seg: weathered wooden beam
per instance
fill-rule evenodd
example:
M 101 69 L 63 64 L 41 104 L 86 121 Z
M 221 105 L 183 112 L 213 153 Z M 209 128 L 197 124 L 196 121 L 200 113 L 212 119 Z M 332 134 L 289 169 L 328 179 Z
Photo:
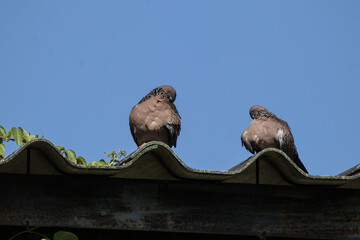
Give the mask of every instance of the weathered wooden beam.
M 72 175 L 64 176 L 12 175 L 1 174 L 0 179 L 0 225 L 7 225 L 18 226 L 25 225 L 27 220 L 32 226 L 55 227 L 65 227 L 100 229 L 111 229 L 153 231 L 167 231 L 193 233 L 211 233 L 250 236 L 287 237 L 309 239 L 360 239 L 360 191 L 355 190 L 320 187 L 302 187 L 234 184 L 205 181 L 173 181 L 117 179 L 108 177 L 84 175 L 80 176 Z

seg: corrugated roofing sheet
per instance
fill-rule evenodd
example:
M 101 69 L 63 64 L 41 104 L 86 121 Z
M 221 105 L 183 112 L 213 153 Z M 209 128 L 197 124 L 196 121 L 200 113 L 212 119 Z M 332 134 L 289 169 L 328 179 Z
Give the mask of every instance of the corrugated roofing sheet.
M 313 175 L 305 173 L 295 165 L 293 161 L 289 158 L 282 151 L 272 148 L 265 149 L 252 157 L 240 163 L 236 166 L 226 171 L 202 170 L 192 168 L 188 166 L 166 145 L 160 142 L 151 142 L 132 153 L 122 160 L 118 166 L 85 166 L 74 164 L 61 154 L 59 150 L 50 141 L 43 139 L 36 139 L 23 146 L 0 162 L 0 173 L 15 174 L 65 175 L 69 174 L 84 175 L 103 175 L 115 178 L 148 179 L 159 180 L 195 180 L 250 184 L 291 185 L 320 185 L 332 187 L 353 188 L 360 188 L 359 177 L 359 166 L 356 166 L 341 174 L 333 176 Z
M 332 176 L 316 176 L 304 173 L 281 151 L 274 149 L 267 149 L 244 161 L 227 171 L 214 171 L 194 169 L 184 164 L 168 146 L 159 142 L 151 142 L 126 157 L 118 166 L 106 167 L 76 165 L 63 156 L 51 142 L 43 139 L 36 139 L 24 145 L 0 163 L 0 191 L 4 197 L 0 200 L 0 225 L 8 231 L 17 226 L 40 226 L 60 229 L 71 228 L 76 232 L 80 229 L 99 229 L 101 233 L 121 235 L 124 231 L 149 231 L 194 234 L 217 234 L 216 240 L 231 235 L 244 239 L 256 236 L 265 236 L 270 239 L 359 239 L 360 206 L 359 175 L 357 166 L 340 175 Z M 194 235 L 192 239 L 199 238 Z M 1 231 L 0 235 L 7 231 Z

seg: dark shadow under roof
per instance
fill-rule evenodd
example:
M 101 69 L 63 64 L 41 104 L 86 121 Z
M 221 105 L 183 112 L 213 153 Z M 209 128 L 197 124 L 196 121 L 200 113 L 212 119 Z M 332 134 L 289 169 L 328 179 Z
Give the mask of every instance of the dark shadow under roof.
M 272 148 L 265 149 L 252 157 L 240 163 L 236 166 L 226 171 L 202 170 L 192 168 L 186 165 L 167 145 L 160 142 L 151 142 L 132 153 L 122 160 L 118 166 L 84 166 L 75 164 L 62 155 L 55 145 L 49 141 L 44 139 L 36 139 L 23 146 L 0 162 L 0 173 L 13 174 L 65 175 L 73 174 L 78 175 L 101 175 L 116 178 L 145 179 L 158 180 L 192 180 L 213 181 L 230 183 L 253 184 L 288 185 L 310 185 L 349 188 L 360 188 L 359 175 L 359 166 L 355 166 L 341 174 L 333 176 L 313 175 L 304 172 L 296 166 L 292 160 L 285 155 L 282 151 Z

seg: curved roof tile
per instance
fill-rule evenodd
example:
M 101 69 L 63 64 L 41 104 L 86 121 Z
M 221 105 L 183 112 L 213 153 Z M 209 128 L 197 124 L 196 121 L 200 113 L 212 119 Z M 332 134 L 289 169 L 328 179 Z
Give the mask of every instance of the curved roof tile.
M 0 173 L 15 174 L 29 174 L 62 175 L 72 174 L 81 175 L 100 175 L 115 178 L 149 179 L 156 180 L 199 180 L 231 183 L 254 184 L 291 185 L 320 185 L 332 187 L 360 188 L 359 175 L 359 166 L 355 166 L 341 174 L 333 176 L 314 175 L 308 174 L 299 169 L 293 161 L 285 154 L 281 150 L 270 148 L 264 150 L 226 171 L 204 170 L 195 169 L 188 166 L 165 144 L 158 142 L 150 142 L 129 155 L 125 158 L 116 166 L 84 166 L 75 164 L 61 154 L 54 144 L 47 140 L 43 139 L 36 139 L 25 144 L 13 153 L 0 162 Z

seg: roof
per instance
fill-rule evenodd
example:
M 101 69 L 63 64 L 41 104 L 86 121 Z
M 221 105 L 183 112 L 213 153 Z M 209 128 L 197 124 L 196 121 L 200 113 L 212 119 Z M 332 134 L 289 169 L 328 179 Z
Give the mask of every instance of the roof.
M 118 166 L 85 166 L 75 164 L 61 154 L 54 144 L 45 139 L 35 139 L 24 145 L 0 162 L 0 173 L 15 174 L 63 175 L 101 175 L 116 178 L 144 179 L 159 180 L 196 180 L 248 184 L 293 185 L 320 185 L 332 187 L 349 188 L 360 189 L 360 184 L 359 180 L 360 176 L 358 165 L 338 175 L 333 176 L 315 175 L 308 174 L 299 169 L 290 158 L 280 150 L 272 148 L 266 149 L 226 171 L 206 170 L 201 170 L 192 168 L 186 165 L 167 145 L 160 142 L 150 142 L 135 151 L 122 160 Z
M 342 174 L 334 176 L 317 176 L 304 173 L 282 151 L 275 149 L 266 149 L 226 171 L 216 171 L 193 169 L 188 166 L 166 145 L 160 142 L 150 142 L 129 155 L 116 166 L 84 166 L 75 164 L 62 155 L 60 151 L 50 142 L 44 139 L 36 139 L 23 146 L 0 162 L 0 191 L 4 197 L 0 198 L 0 226 L 6 230 L 0 232 L 0 239 L 9 239 L 20 227 L 39 226 L 43 229 L 68 230 L 78 235 L 80 239 L 107 239 L 120 238 L 143 239 L 150 236 L 166 239 L 242 239 L 269 239 L 356 239 L 360 239 L 360 199 L 358 166 L 350 169 Z

